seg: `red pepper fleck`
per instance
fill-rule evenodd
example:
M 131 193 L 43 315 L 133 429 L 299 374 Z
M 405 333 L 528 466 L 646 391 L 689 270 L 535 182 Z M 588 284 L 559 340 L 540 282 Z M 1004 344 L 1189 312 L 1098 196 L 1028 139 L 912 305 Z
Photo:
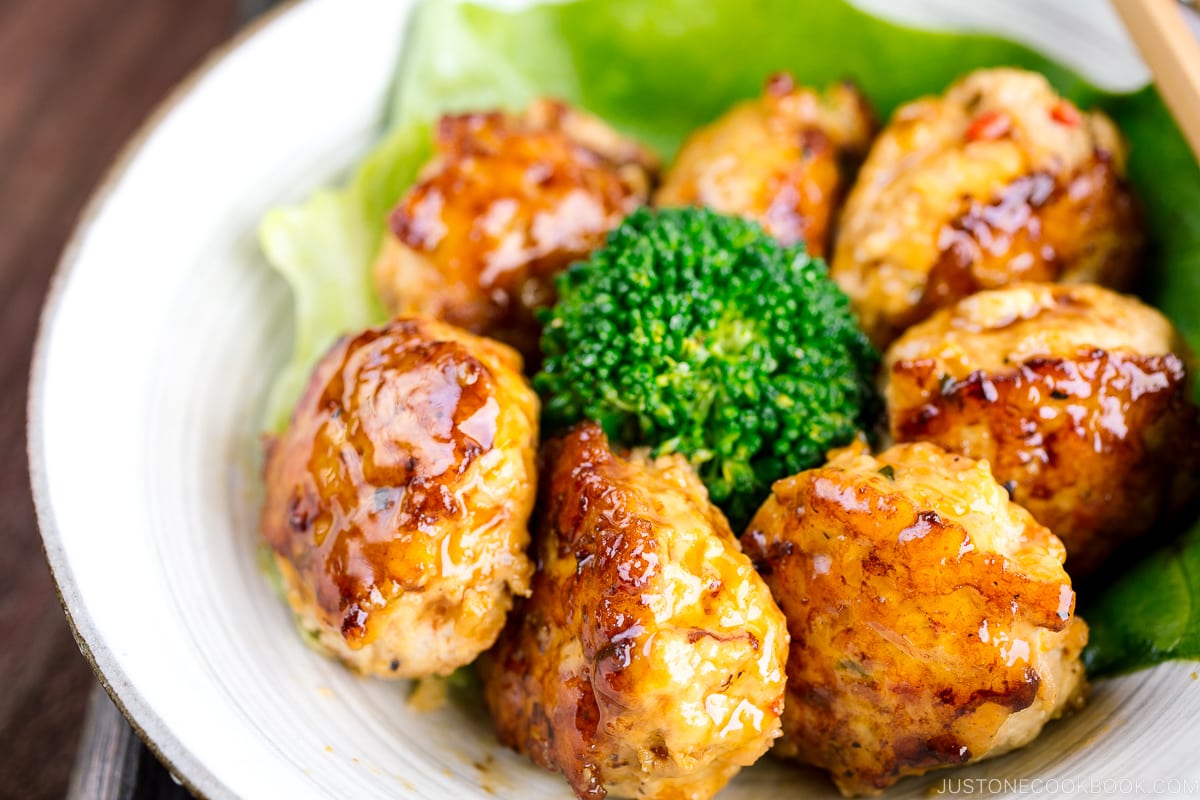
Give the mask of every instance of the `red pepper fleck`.
M 1001 111 L 989 110 L 978 115 L 969 125 L 966 132 L 966 138 L 969 142 L 1000 139 L 1011 130 L 1012 121 L 1008 114 Z
M 766 82 L 765 88 L 766 94 L 775 97 L 782 97 L 788 95 L 796 89 L 794 77 L 790 73 L 784 72 L 777 72 L 769 76 Z
M 1079 111 L 1069 102 L 1062 100 L 1055 104 L 1050 110 L 1050 115 L 1053 120 L 1068 127 L 1075 127 L 1079 125 L 1081 121 L 1081 117 Z

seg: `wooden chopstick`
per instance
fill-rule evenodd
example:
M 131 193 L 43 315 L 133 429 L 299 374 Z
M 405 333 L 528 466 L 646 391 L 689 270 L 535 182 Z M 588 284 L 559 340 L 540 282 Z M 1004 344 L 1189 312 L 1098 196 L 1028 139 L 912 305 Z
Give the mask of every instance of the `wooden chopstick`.
M 1155 78 L 1158 89 L 1182 130 L 1194 154 L 1200 161 L 1200 46 L 1185 20 L 1176 0 L 1111 0 Z

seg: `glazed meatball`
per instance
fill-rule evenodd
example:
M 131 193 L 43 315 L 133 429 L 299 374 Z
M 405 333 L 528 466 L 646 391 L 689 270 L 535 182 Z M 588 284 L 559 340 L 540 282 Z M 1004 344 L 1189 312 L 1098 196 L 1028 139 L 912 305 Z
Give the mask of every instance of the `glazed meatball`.
M 873 145 L 845 207 L 830 271 L 851 298 L 868 335 L 880 347 L 929 313 L 974 292 L 1022 281 L 1094 282 L 1121 288 L 1131 281 L 1141 238 L 1139 221 L 1124 178 L 1125 147 L 1111 120 L 1100 112 L 1083 113 L 1056 93 L 1042 75 L 1011 69 L 975 71 L 952 86 L 944 96 L 921 99 L 901 107 Z
M 262 530 L 275 555 L 292 606 L 304 631 L 350 666 L 366 674 L 401 677 L 447 674 L 489 648 L 502 630 L 513 596 L 527 594 L 530 575 L 528 520 L 534 501 L 539 402 L 522 375 L 520 356 L 506 346 L 429 319 L 402 319 L 339 341 L 318 364 L 285 432 L 267 448 Z
M 742 540 L 786 615 L 791 636 L 783 732 L 776 754 L 827 769 L 844 796 L 878 793 L 902 777 L 994 756 L 1023 745 L 1037 736 L 1045 722 L 1082 700 L 1086 684 L 1079 655 L 1087 640 L 1087 626 L 1073 614 L 1075 595 L 1063 567 L 1063 544 L 1010 499 L 984 465 L 925 443 L 897 445 L 873 459 L 860 444 L 834 453 L 826 465 L 777 482 Z
M 864 97 L 852 83 L 838 84 L 821 93 L 795 84 L 791 75 L 779 74 L 768 79 L 763 97 L 736 105 L 716 121 L 690 135 L 654 197 L 658 206 L 702 205 L 722 213 L 743 216 L 760 222 L 766 231 L 786 245 L 804 241 L 810 253 L 823 257 L 828 250 L 832 217 L 848 183 L 848 172 L 863 158 L 874 130 L 874 117 Z
M 778 736 L 785 678 L 786 624 L 769 592 L 687 462 L 678 455 L 656 459 L 613 454 L 600 427 L 587 423 L 546 447 L 540 512 L 540 556 L 531 596 L 517 608 L 495 649 L 482 662 L 486 696 L 500 739 L 548 769 L 561 771 L 580 798 L 626 797 L 698 800 L 712 797 L 740 768 L 756 761 Z
M 595 118 L 552 100 L 539 100 L 518 117 L 500 112 L 474 113 L 442 117 L 436 131 L 435 156 L 389 216 L 390 232 L 375 265 L 376 286 L 389 311 L 396 315 L 425 314 L 513 344 L 529 359 L 536 354 L 539 330 L 533 311 L 554 302 L 554 276 L 571 262 L 586 257 L 628 213 L 646 202 L 655 168 L 655 158 L 637 143 L 622 137 Z
M 1097 567 L 1120 543 L 1143 534 L 1189 498 L 1199 463 L 1196 411 L 1190 400 L 1187 346 L 1164 316 L 1134 299 L 1098 287 L 1036 284 L 980 293 L 939 312 L 898 339 L 886 354 L 883 371 L 890 429 L 896 441 L 927 440 L 963 455 L 988 461 L 995 476 L 1010 489 L 1013 498 L 1064 541 L 1072 574 L 1078 577 Z

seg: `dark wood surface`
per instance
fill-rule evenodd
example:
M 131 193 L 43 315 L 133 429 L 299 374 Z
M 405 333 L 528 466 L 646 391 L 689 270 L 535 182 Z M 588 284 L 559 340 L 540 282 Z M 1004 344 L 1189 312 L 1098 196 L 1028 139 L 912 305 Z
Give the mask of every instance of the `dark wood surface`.
M 91 693 L 67 793 L 66 800 L 188 800 L 191 796 L 187 791 L 138 739 L 133 730 L 98 684 Z
M 233 32 L 244 5 L 234 0 L 0 0 L 0 798 L 60 798 L 66 790 L 91 688 L 97 684 L 70 633 L 44 561 L 28 486 L 24 431 L 27 375 L 39 309 L 55 263 L 82 205 L 125 140 L 176 81 Z

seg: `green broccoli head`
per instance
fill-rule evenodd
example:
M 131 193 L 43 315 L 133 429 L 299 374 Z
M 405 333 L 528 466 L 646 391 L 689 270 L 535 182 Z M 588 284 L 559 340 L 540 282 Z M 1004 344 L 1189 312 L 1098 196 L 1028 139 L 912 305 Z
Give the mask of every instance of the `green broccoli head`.
M 543 365 L 533 382 L 544 398 L 545 423 L 552 429 L 584 419 L 598 420 L 611 438 L 628 446 L 650 445 L 656 455 L 678 451 L 687 457 L 735 527 L 743 525 L 764 499 L 773 481 L 823 462 L 827 449 L 849 442 L 877 408 L 872 379 L 879 357 L 857 325 L 845 296 L 827 275 L 823 262 L 809 258 L 802 246 L 784 248 L 752 222 L 691 208 L 636 212 L 609 235 L 605 246 L 558 277 L 558 304 L 543 313 Z

